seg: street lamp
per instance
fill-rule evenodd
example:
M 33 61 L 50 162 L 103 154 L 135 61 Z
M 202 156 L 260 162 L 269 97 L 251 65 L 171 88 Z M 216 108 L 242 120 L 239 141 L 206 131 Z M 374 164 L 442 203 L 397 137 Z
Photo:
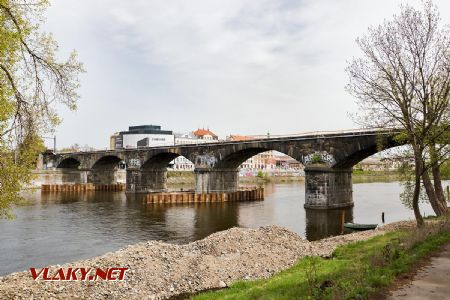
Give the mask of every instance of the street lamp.
M 55 154 L 56 152 L 56 136 L 52 136 L 54 137 L 42 137 L 40 138 L 47 139 L 52 139 L 53 141 L 53 150 Z

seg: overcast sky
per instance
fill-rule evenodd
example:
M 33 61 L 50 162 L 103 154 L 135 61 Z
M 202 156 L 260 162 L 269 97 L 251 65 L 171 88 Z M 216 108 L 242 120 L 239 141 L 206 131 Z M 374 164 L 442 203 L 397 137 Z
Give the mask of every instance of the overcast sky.
M 221 137 L 231 134 L 284 134 L 310 131 L 347 129 L 357 127 L 348 115 L 356 110 L 353 98 L 344 91 L 347 80 L 345 72 L 347 61 L 360 54 L 354 40 L 367 31 L 368 26 L 378 24 L 398 12 L 400 3 L 410 3 L 418 7 L 421 1 L 365 0 L 316 1 L 260 0 L 119 0 L 54 0 L 47 14 L 46 30 L 52 32 L 59 45 L 63 57 L 75 48 L 87 71 L 81 78 L 81 97 L 77 112 L 60 109 L 63 121 L 56 131 L 58 147 L 68 146 L 75 143 L 102 148 L 109 146 L 109 136 L 114 132 L 126 130 L 129 125 L 155 124 L 176 132 L 188 132 L 200 127 L 208 127 Z M 440 9 L 443 21 L 450 24 L 450 2 L 434 1 Z

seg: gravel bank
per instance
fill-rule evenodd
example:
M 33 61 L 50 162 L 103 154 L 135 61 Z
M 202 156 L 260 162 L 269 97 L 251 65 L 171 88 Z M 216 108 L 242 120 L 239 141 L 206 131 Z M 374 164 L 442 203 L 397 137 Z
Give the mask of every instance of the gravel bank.
M 85 298 L 106 299 L 163 299 L 180 294 L 191 293 L 207 289 L 223 287 L 239 279 L 249 279 L 266 278 L 293 265 L 299 257 L 307 255 L 329 256 L 338 245 L 354 241 L 363 240 L 399 227 L 414 226 L 414 222 L 397 222 L 373 231 L 367 231 L 310 242 L 283 228 L 272 226 L 255 229 L 235 228 L 213 234 L 204 239 L 183 245 L 175 245 L 157 241 L 139 243 L 102 256 L 67 264 L 52 266 L 51 270 L 81 267 L 101 268 L 116 267 L 128 267 L 130 270 L 123 281 L 109 282 L 105 281 L 87 282 L 57 282 L 33 281 L 29 271 L 14 273 L 0 278 L 0 294 L 3 299 L 25 299 L 39 298 L 54 299 Z

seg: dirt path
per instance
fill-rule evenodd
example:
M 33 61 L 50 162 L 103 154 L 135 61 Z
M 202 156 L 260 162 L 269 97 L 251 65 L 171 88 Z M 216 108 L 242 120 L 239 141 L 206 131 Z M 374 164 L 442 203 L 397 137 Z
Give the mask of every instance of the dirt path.
M 424 267 L 420 268 L 414 276 L 411 282 L 392 292 L 388 299 L 414 300 L 422 299 L 420 300 L 429 299 L 437 300 L 440 299 L 450 299 L 450 243 L 443 247 L 443 251 L 438 253 L 437 255 L 431 258 L 429 262 Z

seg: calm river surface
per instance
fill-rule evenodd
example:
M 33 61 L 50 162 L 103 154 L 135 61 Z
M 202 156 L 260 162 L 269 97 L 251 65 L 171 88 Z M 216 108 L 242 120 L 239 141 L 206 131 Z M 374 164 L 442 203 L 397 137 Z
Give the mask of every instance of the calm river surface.
M 265 188 L 266 196 L 264 201 L 231 203 L 179 204 L 165 205 L 145 204 L 136 198 L 128 197 L 122 192 L 46 193 L 36 192 L 25 195 L 32 204 L 15 209 L 16 220 L 0 220 L 0 275 L 46 265 L 63 263 L 96 256 L 119 249 L 133 243 L 149 240 L 161 240 L 173 243 L 184 243 L 203 238 L 212 233 L 236 226 L 253 228 L 266 225 L 276 225 L 283 226 L 311 240 L 339 233 L 339 211 L 306 210 L 303 208 L 305 193 L 303 183 L 283 183 L 281 184 L 267 184 Z M 399 199 L 401 187 L 396 181 L 389 183 L 371 183 L 353 184 L 355 208 L 345 210 L 346 221 L 365 223 L 381 223 L 381 214 L 384 210 L 386 223 L 413 218 L 413 212 L 403 207 Z M 421 208 L 424 215 L 432 214 L 431 206 L 422 203 Z

